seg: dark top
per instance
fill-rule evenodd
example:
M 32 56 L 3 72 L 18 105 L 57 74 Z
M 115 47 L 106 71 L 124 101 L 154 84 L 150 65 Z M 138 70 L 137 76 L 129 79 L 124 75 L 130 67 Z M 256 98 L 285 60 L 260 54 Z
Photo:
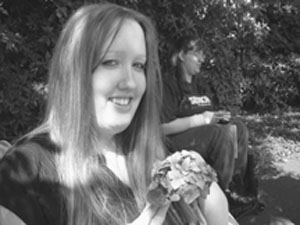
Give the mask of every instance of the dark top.
M 63 221 L 66 217 L 61 215 L 65 213 L 62 196 L 63 188 L 59 183 L 57 174 L 54 165 L 54 156 L 59 150 L 50 142 L 45 140 L 45 135 L 30 141 L 22 143 L 12 147 L 0 161 L 0 204 L 12 211 L 28 225 L 49 224 L 67 224 Z
M 66 197 L 71 190 L 62 185 L 58 180 L 58 176 L 54 161 L 55 155 L 60 153 L 60 149 L 52 142 L 47 134 L 43 134 L 28 140 L 23 140 L 14 145 L 5 155 L 0 161 L 0 204 L 13 212 L 28 225 L 67 225 Z M 133 221 L 138 215 L 138 211 L 132 190 L 125 184 L 115 176 L 113 172 L 106 167 L 104 167 L 111 176 L 114 183 L 114 188 L 112 191 L 110 186 L 105 186 L 95 182 L 91 182 L 90 188 L 106 188 L 107 200 L 112 204 L 114 208 L 124 210 L 129 222 Z M 185 225 L 190 219 L 190 214 L 185 212 L 186 204 L 181 201 L 179 202 L 174 202 L 170 208 L 164 225 Z M 111 225 L 109 218 L 105 217 L 99 224 L 104 225 L 104 224 Z
M 25 140 L 12 147 L 0 161 L 0 204 L 16 214 L 19 217 L 28 225 L 63 225 L 67 224 L 67 216 L 65 206 L 65 197 L 69 190 L 59 183 L 54 161 L 55 154 L 59 153 L 60 149 L 51 142 L 48 135 L 44 134 L 29 140 Z M 131 208 L 135 206 L 135 201 L 131 189 L 120 181 L 119 189 L 113 191 L 123 198 L 128 200 L 126 205 Z
M 175 76 L 170 75 L 163 78 L 163 116 L 162 120 L 164 124 L 172 121 L 177 118 L 189 116 L 209 110 L 212 111 L 216 109 L 216 104 L 214 100 L 213 92 L 205 80 L 199 77 L 193 77 L 192 83 L 188 83 L 184 81 L 179 82 Z

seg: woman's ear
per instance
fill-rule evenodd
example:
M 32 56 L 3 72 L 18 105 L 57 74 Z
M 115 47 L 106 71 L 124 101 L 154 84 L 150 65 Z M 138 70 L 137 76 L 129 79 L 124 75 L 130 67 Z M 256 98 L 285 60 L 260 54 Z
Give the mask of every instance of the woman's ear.
M 178 58 L 182 61 L 184 61 L 184 53 L 182 49 L 178 54 Z
M 174 53 L 171 59 L 171 64 L 172 62 L 173 66 L 177 65 L 177 63 L 181 62 L 179 61 L 184 61 L 183 55 L 184 53 L 181 49 L 181 51 L 175 54 Z

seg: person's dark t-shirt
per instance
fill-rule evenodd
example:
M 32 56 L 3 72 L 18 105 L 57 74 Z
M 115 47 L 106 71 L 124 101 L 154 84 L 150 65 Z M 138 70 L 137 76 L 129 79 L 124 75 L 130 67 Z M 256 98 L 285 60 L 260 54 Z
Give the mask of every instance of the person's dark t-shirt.
M 211 90 L 205 80 L 198 77 L 193 77 L 193 82 L 189 83 L 183 81 L 179 82 L 176 77 L 170 75 L 163 78 L 163 108 L 162 106 L 163 113 L 163 117 L 162 119 L 163 123 L 167 123 L 176 119 L 177 118 L 189 116 L 207 111 L 212 111 L 216 110 L 215 103 L 213 100 L 213 94 Z

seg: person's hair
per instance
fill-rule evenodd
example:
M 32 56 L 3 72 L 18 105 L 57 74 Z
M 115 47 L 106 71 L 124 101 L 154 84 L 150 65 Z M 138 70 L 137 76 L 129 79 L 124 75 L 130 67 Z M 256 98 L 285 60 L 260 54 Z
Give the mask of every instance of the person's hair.
M 182 64 L 180 59 L 180 55 L 181 51 L 184 55 L 190 51 L 198 51 L 202 50 L 204 53 L 206 50 L 206 45 L 204 41 L 202 39 L 195 35 L 187 35 L 181 37 L 177 40 L 174 42 L 173 47 L 171 59 L 171 64 L 175 69 L 175 74 L 176 78 L 180 80 L 181 79 L 182 71 Z
M 158 47 L 156 31 L 151 21 L 145 16 L 136 11 L 113 4 L 107 3 L 105 4 L 95 4 L 83 6 L 74 13 L 66 24 L 58 40 L 52 60 L 49 73 L 48 94 L 48 99 L 45 119 L 41 126 L 31 132 L 30 136 L 45 132 L 49 133 L 52 141 L 61 148 L 61 153 L 56 156 L 57 173 L 61 182 L 72 190 L 66 197 L 68 201 L 68 212 L 69 224 L 88 225 L 103 221 L 109 224 L 125 224 L 127 218 L 121 198 L 118 208 L 107 200 L 106 193 L 109 189 L 112 193 L 118 184 L 105 166 L 105 159 L 101 151 L 101 145 L 97 138 L 100 134 L 97 127 L 92 88 L 92 72 L 102 60 L 109 47 L 104 48 L 104 44 L 110 39 L 110 45 L 126 20 L 133 20 L 140 24 L 144 32 L 147 52 L 147 64 L 145 69 L 146 79 L 146 90 L 130 126 L 116 137 L 117 143 L 125 155 L 129 173 L 130 185 L 137 203 L 137 207 L 133 208 L 131 217 L 145 206 L 147 189 L 150 179 L 151 171 L 154 160 L 165 158 L 165 151 L 162 140 L 159 117 L 161 93 L 160 67 L 158 57 Z M 99 181 L 101 188 L 96 189 L 95 180 Z M 119 193 L 114 193 L 117 199 Z

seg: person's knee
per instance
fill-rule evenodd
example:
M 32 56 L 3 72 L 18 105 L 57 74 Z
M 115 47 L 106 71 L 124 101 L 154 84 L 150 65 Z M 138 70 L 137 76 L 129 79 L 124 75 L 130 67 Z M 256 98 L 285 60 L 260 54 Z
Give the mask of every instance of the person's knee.
M 207 197 L 207 203 L 206 201 L 207 208 L 211 208 L 215 209 L 220 208 L 218 209 L 223 210 L 227 211 L 228 209 L 228 204 L 227 199 L 224 193 L 221 189 L 218 184 L 214 182 L 211 186 L 209 195 Z
M 233 125 L 234 123 L 237 127 L 237 131 L 239 136 L 245 138 L 243 139 L 248 139 L 249 135 L 249 132 L 247 127 L 244 122 L 243 122 L 239 119 L 237 119 L 233 121 Z
M 228 204 L 227 199 L 224 193 L 218 185 L 217 183 L 212 183 L 210 190 L 210 192 L 206 199 L 204 203 L 204 213 L 209 225 L 217 225 L 228 224 Z

